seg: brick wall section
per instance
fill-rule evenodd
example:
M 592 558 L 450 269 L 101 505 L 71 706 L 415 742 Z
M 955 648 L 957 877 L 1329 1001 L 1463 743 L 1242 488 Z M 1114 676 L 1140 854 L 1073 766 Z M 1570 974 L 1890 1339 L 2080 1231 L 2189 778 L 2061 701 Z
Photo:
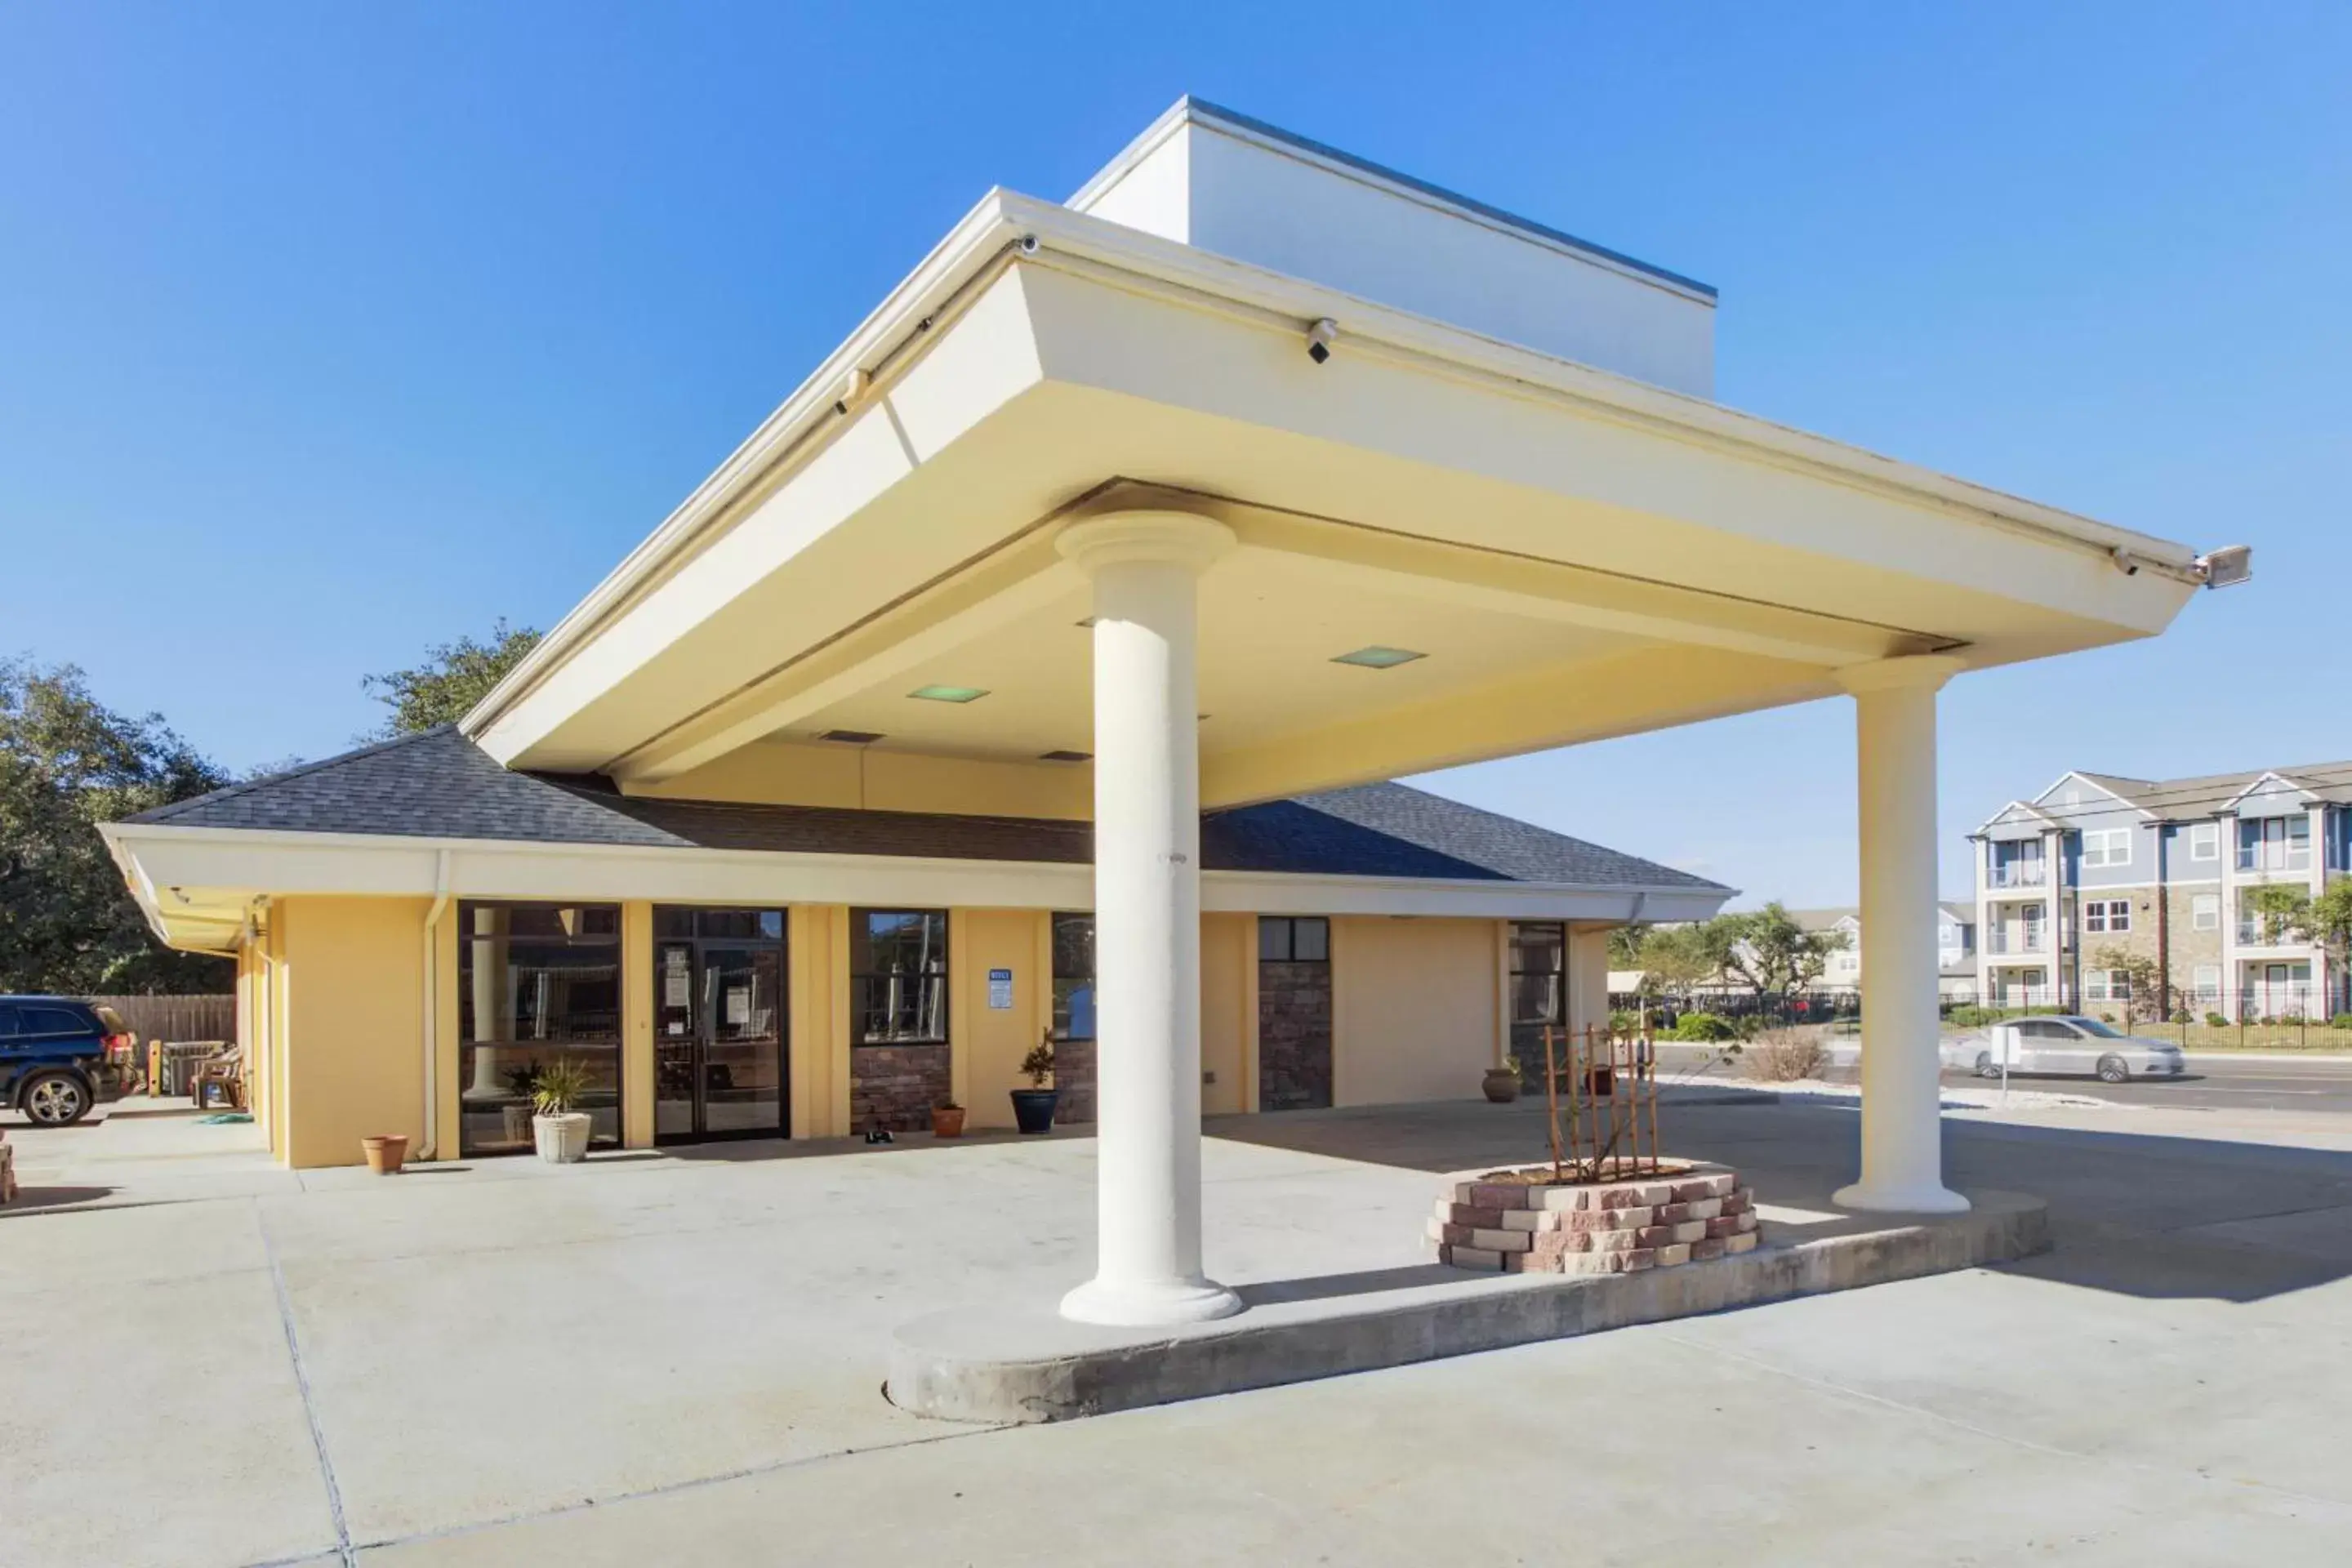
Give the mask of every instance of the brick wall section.
M 851 1132 L 862 1133 L 877 1126 L 894 1131 L 929 1131 L 932 1110 L 950 1098 L 950 1046 L 943 1044 L 888 1046 L 856 1046 L 852 1047 Z
M 1728 1167 L 1705 1165 L 1653 1178 L 1578 1186 L 1542 1187 L 1447 1177 L 1425 1232 L 1442 1263 L 1481 1271 L 1618 1273 L 1700 1262 L 1752 1250 L 1759 1232 L 1750 1194 Z
M 1332 984 L 1330 964 L 1283 962 L 1259 964 L 1259 1109 L 1265 1111 L 1330 1107 L 1332 1100 Z
M 1055 1064 L 1053 1084 L 1059 1090 L 1055 1117 L 1055 1124 L 1089 1123 L 1095 1120 L 1095 1042 L 1090 1040 L 1069 1040 L 1055 1042 Z

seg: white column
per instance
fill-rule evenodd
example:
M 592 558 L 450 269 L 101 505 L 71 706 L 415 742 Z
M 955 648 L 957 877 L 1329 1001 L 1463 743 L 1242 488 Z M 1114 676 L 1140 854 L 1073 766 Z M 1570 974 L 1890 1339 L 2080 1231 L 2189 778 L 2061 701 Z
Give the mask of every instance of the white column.
M 1857 704 L 1861 918 L 1864 947 L 1871 955 L 1870 981 L 1863 994 L 1862 1179 L 1833 1194 L 1839 1205 L 1862 1210 L 1945 1213 L 1966 1210 L 1969 1201 L 1943 1185 L 1940 1164 L 1937 923 L 1937 906 L 1936 692 L 1963 664 L 1949 656 L 1916 656 L 1842 669 L 1837 675 Z
M 2070 1005 L 2064 981 L 2066 967 L 2064 960 L 2063 885 L 2064 838 L 2063 831 L 2051 830 L 2043 834 L 2045 880 L 2045 947 L 2048 958 L 2049 994 L 2045 1000 L 2050 1006 L 2062 1009 Z
M 1078 522 L 1060 535 L 1057 547 L 1093 580 L 1093 645 L 1097 1009 L 1097 1273 L 1061 1301 L 1062 1315 L 1080 1321 L 1124 1325 L 1171 1325 L 1215 1319 L 1240 1310 L 1240 1299 L 1202 1273 L 1201 1228 L 1199 797 L 1195 659 L 1197 579 L 1235 540 L 1222 524 L 1182 513 L 1129 512 Z

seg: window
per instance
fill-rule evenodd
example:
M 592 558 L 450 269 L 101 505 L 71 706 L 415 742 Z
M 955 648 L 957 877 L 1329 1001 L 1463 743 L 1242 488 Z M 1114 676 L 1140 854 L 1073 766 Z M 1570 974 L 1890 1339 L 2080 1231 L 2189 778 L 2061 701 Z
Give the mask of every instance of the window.
M 2242 820 L 2238 826 L 2238 869 L 2245 870 L 2308 869 L 2310 862 L 2310 824 L 2307 815 L 2300 815 Z
M 2195 894 L 2191 900 L 2191 916 L 2192 929 L 2199 931 L 2217 931 L 2221 924 L 2221 900 L 2219 894 Z
M 2087 900 L 2084 907 L 2084 929 L 2089 933 L 2118 933 L 2131 930 L 2131 912 L 2129 900 Z
M 901 911 L 866 910 L 852 911 L 852 1000 L 857 1045 L 946 1044 L 948 1037 L 948 918 L 944 911 Z
M 2083 850 L 2080 863 L 2086 868 L 2130 865 L 2132 828 L 2119 828 L 2085 830 L 2082 836 Z
M 1259 923 L 1260 963 L 1328 963 L 1328 921 L 1321 917 L 1262 917 Z
M 1565 926 L 1559 922 L 1513 922 L 1510 928 L 1510 989 L 1511 1022 L 1514 1029 L 1563 1025 L 1565 1020 Z
M 1097 1037 L 1095 994 L 1095 921 L 1090 914 L 1055 913 L 1052 919 L 1053 973 L 1053 1027 L 1057 1040 L 1091 1040 Z
M 2192 972 L 2192 988 L 2197 1001 L 2207 1003 L 2218 1002 L 2221 995 L 2221 969 L 2219 965 L 2196 965 Z
M 2129 999 L 2130 990 L 2128 971 L 2084 970 L 2083 978 L 2085 1001 L 2126 1002 Z
M 2189 858 L 2192 861 L 2216 861 L 2219 858 L 2220 827 L 2217 823 L 2193 824 L 2189 830 Z
M 579 1109 L 590 1114 L 592 1143 L 613 1144 L 620 1140 L 620 925 L 618 907 L 470 902 L 459 904 L 458 980 L 460 1105 L 459 1153 L 467 1156 L 520 1152 L 532 1144 L 530 1095 L 540 1071 L 560 1060 L 574 1064 L 584 1071 L 589 1089 Z

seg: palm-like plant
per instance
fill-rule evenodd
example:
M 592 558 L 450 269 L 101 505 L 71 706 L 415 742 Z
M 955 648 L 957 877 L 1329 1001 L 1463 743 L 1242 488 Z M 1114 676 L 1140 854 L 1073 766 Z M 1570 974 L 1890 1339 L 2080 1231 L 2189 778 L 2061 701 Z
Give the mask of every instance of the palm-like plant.
M 593 1087 L 585 1066 L 575 1059 L 560 1058 L 537 1071 L 532 1089 L 533 1106 L 537 1114 L 551 1117 L 570 1114 L 578 1109 Z

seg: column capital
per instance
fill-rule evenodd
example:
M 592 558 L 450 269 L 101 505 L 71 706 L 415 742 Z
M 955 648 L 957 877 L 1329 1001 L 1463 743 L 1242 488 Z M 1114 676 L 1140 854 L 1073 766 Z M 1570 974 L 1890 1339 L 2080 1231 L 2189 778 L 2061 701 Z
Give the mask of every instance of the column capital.
M 1066 527 L 1055 540 L 1059 553 L 1090 574 L 1102 566 L 1129 562 L 1157 562 L 1188 566 L 1198 574 L 1237 546 L 1238 541 L 1231 528 L 1198 514 L 1164 510 L 1132 510 L 1109 513 L 1080 521 Z
M 1910 689 L 1937 689 L 1968 667 L 1966 660 L 1948 653 L 1906 656 L 1841 667 L 1831 673 L 1846 692 L 1856 695 L 1885 690 Z

